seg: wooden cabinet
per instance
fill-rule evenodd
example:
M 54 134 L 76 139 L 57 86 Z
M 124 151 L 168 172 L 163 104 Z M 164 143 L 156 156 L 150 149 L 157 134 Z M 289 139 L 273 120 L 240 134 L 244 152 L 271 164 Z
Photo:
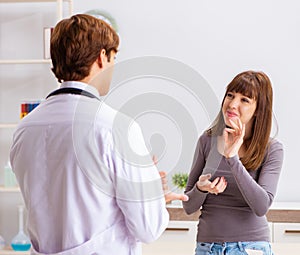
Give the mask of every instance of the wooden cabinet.
M 295 255 L 300 249 L 300 203 L 274 203 L 274 204 L 267 214 L 267 218 L 269 222 L 270 233 L 271 235 L 272 248 L 275 255 Z M 153 254 L 162 255 L 193 254 L 196 246 L 196 241 L 197 225 L 200 212 L 197 212 L 191 215 L 187 215 L 181 207 L 176 207 L 170 206 L 168 209 L 172 223 L 170 226 L 174 226 L 173 224 L 176 224 L 185 230 L 190 229 L 187 224 L 189 222 L 190 226 L 194 226 L 193 231 L 188 231 L 187 233 L 178 231 L 171 234 L 166 231 L 160 239 L 152 244 L 147 245 L 143 245 L 144 251 L 143 255 L 148 255 Z
M 273 223 L 273 242 L 280 243 L 296 243 L 300 244 L 300 223 Z
M 198 221 L 170 221 L 167 229 L 158 240 L 153 243 L 149 244 L 143 244 L 143 255 L 150 255 L 154 254 L 161 255 L 194 254 L 196 246 L 196 242 L 197 228 Z M 269 223 L 270 230 L 272 236 L 273 223 Z
M 143 249 L 143 255 L 151 255 L 155 254 L 160 255 L 172 255 L 193 254 L 196 246 L 197 221 L 170 221 L 170 222 L 167 228 L 160 238 L 154 242 L 150 244 L 143 244 L 142 251 Z

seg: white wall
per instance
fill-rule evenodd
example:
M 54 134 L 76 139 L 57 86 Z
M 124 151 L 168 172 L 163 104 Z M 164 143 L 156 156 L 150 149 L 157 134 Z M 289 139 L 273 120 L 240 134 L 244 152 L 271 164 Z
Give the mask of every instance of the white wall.
M 219 101 L 223 95 L 226 84 L 238 73 L 248 69 L 263 70 L 270 76 L 274 87 L 274 112 L 279 124 L 279 133 L 277 137 L 285 146 L 285 158 L 276 201 L 300 201 L 300 196 L 297 189 L 300 172 L 298 168 L 298 146 L 300 138 L 297 131 L 300 120 L 298 101 L 300 77 L 298 73 L 300 57 L 300 36 L 299 32 L 300 16 L 300 2 L 296 0 L 261 0 L 243 1 L 239 0 L 215 1 L 192 0 L 188 1 L 174 0 L 154 0 L 150 1 L 132 0 L 109 0 L 104 1 L 86 0 L 74 0 L 74 13 L 85 12 L 91 9 L 101 9 L 110 13 L 117 21 L 122 44 L 116 61 L 123 63 L 135 57 L 150 56 L 166 57 L 181 62 L 183 66 L 192 68 L 204 77 Z M 42 58 L 42 27 L 55 25 L 55 5 L 47 3 L 6 4 L 0 3 L 0 58 Z M 0 65 L 0 120 L 10 122 L 19 120 L 19 104 L 23 99 L 42 98 L 55 86 L 55 80 L 49 70 L 49 66 Z M 140 77 L 124 82 L 126 86 L 112 94 L 112 104 L 129 99 L 133 101 L 140 93 L 158 92 L 166 98 L 172 98 L 187 109 L 197 125 L 197 130 L 199 134 L 208 126 L 212 118 L 205 104 L 198 108 L 199 102 L 187 92 L 182 90 L 187 84 L 181 87 L 173 81 L 158 77 Z M 17 230 L 17 208 L 12 215 L 10 207 L 22 201 L 14 194 L 9 195 L 1 193 L 0 197 L 2 205 L 9 200 L 9 206 L 0 206 L 0 233 L 9 240 Z M 160 114 L 153 123 L 145 123 L 150 132 L 146 137 L 150 138 L 156 128 L 160 132 L 167 132 L 160 127 L 167 127 L 179 137 L 171 140 L 173 149 L 168 157 L 164 157 L 158 167 L 167 170 L 174 166 L 173 158 L 177 157 L 176 145 L 180 143 L 180 124 L 169 127 L 170 122 L 165 123 Z M 1 129 L 0 136 L 5 146 L 0 149 L 0 167 L 2 168 L 7 160 L 11 131 Z M 190 156 L 182 166 L 188 172 L 194 144 L 190 144 Z M 11 222 L 11 228 L 7 229 L 7 222 Z M 154 147 L 154 152 L 160 149 Z M 4 176 L 0 173 L 0 179 Z
M 198 71 L 207 81 L 215 92 L 220 100 L 223 95 L 225 86 L 237 73 L 248 69 L 261 70 L 267 73 L 273 82 L 274 92 L 274 113 L 279 125 L 279 132 L 277 138 L 284 144 L 285 152 L 284 163 L 276 201 L 300 201 L 300 196 L 296 189 L 300 175 L 298 167 L 298 146 L 300 139 L 298 130 L 300 122 L 300 118 L 298 102 L 300 78 L 299 74 L 300 62 L 300 26 L 300 3 L 296 0 L 279 1 L 281 0 L 249 1 L 232 0 L 222 1 L 202 1 L 196 0 L 184 1 L 178 0 L 150 1 L 130 0 L 124 1 L 118 0 L 96 2 L 92 0 L 75 0 L 75 12 L 84 12 L 91 9 L 101 9 L 109 12 L 117 21 L 122 42 L 118 60 L 119 61 L 141 56 L 161 56 L 168 57 L 182 62 Z M 206 118 L 203 127 L 208 123 Z

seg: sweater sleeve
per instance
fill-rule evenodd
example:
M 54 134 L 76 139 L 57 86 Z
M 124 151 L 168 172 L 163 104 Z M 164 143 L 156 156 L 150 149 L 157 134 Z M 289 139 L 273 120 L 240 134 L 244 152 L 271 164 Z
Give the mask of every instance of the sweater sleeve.
M 185 193 L 189 198 L 189 200 L 184 202 L 183 203 L 183 207 L 186 213 L 189 214 L 195 212 L 200 209 L 206 198 L 207 194 L 207 193 L 201 191 L 197 188 L 196 184 L 198 180 L 200 175 L 202 174 L 204 166 L 205 166 L 205 158 L 203 149 L 204 145 L 204 138 L 202 135 L 198 141 L 194 156 L 192 167 L 189 175 Z
M 256 215 L 261 216 L 266 214 L 273 201 L 274 197 L 276 193 L 278 183 L 283 161 L 283 149 L 282 144 L 277 141 L 273 141 L 269 148 L 265 159 L 262 165 L 259 176 L 257 182 L 256 182 L 245 168 L 237 156 L 227 159 L 226 160 L 230 167 L 233 175 L 237 183 L 239 189 L 248 205 Z

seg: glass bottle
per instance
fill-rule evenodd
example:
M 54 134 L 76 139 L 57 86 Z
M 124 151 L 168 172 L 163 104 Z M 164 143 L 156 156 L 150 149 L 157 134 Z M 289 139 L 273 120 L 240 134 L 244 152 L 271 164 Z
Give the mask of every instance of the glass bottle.
M 5 245 L 5 241 L 3 237 L 0 235 L 0 250 L 4 249 Z
M 4 168 L 4 186 L 7 187 L 16 187 L 17 185 L 17 183 L 15 175 L 13 171 L 12 170 L 11 166 L 10 161 L 8 161 Z
M 23 228 L 23 215 L 24 209 L 22 205 L 20 205 L 18 206 L 19 216 L 19 231 L 17 235 L 12 239 L 11 244 L 13 250 L 18 251 L 26 251 L 30 249 L 31 245 L 29 237 L 24 233 Z

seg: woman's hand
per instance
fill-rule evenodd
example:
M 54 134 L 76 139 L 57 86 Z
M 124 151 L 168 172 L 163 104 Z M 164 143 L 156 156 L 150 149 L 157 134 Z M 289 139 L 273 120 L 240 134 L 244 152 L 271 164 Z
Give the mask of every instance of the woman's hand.
M 230 158 L 236 155 L 238 155 L 239 150 L 243 143 L 243 139 L 245 134 L 245 124 L 244 124 L 239 120 L 241 119 L 235 119 L 238 121 L 234 122 L 233 120 L 229 119 L 229 120 L 231 127 L 227 127 L 225 128 L 223 133 L 224 145 L 223 154 L 226 158 Z
M 212 181 L 208 180 L 211 178 L 211 174 L 206 174 L 200 176 L 196 184 L 198 189 L 201 191 L 206 192 L 217 195 L 217 194 L 221 193 L 225 190 L 227 186 L 227 182 L 223 176 L 222 177 L 218 177 L 216 178 Z

